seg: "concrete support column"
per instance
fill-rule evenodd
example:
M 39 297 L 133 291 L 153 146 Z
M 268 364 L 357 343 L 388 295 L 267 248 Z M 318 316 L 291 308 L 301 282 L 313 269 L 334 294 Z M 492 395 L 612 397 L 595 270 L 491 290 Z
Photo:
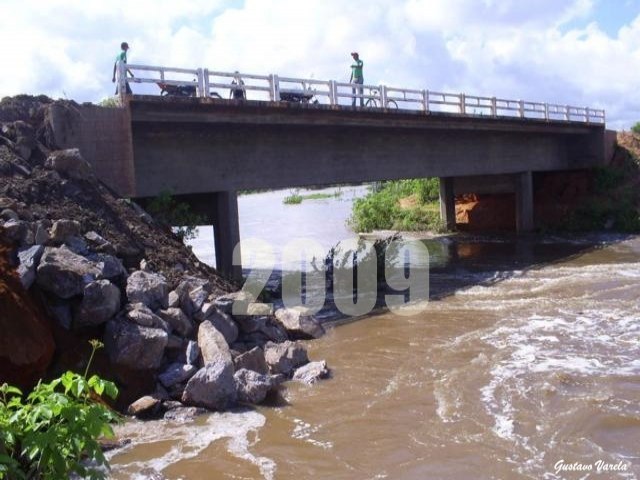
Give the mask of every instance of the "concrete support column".
M 440 193 L 439 197 L 440 203 L 440 209 L 441 219 L 449 230 L 453 230 L 456 224 L 455 207 L 455 199 L 453 185 L 454 177 L 440 177 Z
M 233 256 L 234 248 L 240 243 L 239 217 L 238 212 L 237 194 L 234 190 L 230 192 L 219 192 L 215 194 L 216 214 L 216 222 L 214 226 L 214 236 L 216 255 L 216 266 L 217 270 L 237 281 L 242 281 L 242 269 L 240 265 L 236 266 L 233 265 Z
M 516 195 L 516 231 L 520 233 L 532 232 L 534 228 L 533 205 L 533 189 L 532 172 L 528 171 L 516 175 L 515 183 Z

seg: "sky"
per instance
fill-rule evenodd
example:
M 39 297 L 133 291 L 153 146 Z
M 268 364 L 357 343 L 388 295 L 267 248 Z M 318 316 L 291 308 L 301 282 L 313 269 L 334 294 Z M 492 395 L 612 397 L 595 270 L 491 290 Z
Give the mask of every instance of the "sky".
M 130 43 L 129 63 L 184 68 L 207 68 L 211 70 L 349 81 L 350 51 L 358 51 L 364 63 L 365 83 L 572 105 L 606 109 L 608 129 L 628 129 L 640 119 L 640 0 L 349 0 L 61 0 L 0 0 L 0 50 L 3 66 L 0 78 L 0 97 L 22 93 L 39 94 L 85 102 L 97 102 L 113 94 L 112 73 L 114 60 L 122 40 Z

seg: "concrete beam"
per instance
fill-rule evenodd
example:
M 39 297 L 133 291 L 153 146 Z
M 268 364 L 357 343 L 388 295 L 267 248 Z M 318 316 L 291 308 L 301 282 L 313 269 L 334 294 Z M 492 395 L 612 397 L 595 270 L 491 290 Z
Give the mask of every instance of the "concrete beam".
M 451 230 L 455 229 L 456 223 L 454 185 L 454 177 L 440 177 L 440 193 L 439 197 L 440 201 L 440 209 L 441 219 L 448 229 Z
M 531 170 L 516 175 L 515 183 L 516 185 L 516 231 L 519 233 L 525 233 L 533 231 L 534 227 L 533 187 L 532 174 Z

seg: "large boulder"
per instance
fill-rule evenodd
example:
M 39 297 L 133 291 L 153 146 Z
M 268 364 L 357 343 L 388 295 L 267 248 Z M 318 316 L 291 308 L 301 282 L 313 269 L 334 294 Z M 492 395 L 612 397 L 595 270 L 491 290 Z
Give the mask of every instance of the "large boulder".
M 222 333 L 226 341 L 229 345 L 233 343 L 237 340 L 239 333 L 238 327 L 231 317 L 230 315 L 215 310 L 205 319 L 212 323 L 215 328 Z
M 159 368 L 162 362 L 164 351 L 168 341 L 168 333 L 161 329 L 145 327 L 125 321 L 110 320 L 105 331 L 105 346 L 111 360 L 115 364 L 137 370 L 150 370 Z
M 265 346 L 264 352 L 265 356 L 265 360 L 272 374 L 282 374 L 288 377 L 292 374 L 295 369 L 309 362 L 307 352 L 303 346 L 295 342 L 289 341 L 281 343 L 276 343 L 268 342 Z
M 253 334 L 260 334 L 268 340 L 278 343 L 288 340 L 288 337 L 286 332 L 282 326 L 272 321 L 269 316 L 235 316 L 236 321 L 243 333 L 250 335 Z
M 36 282 L 42 289 L 53 293 L 61 298 L 67 299 L 80 294 L 84 292 L 84 287 L 89 283 L 95 280 L 100 273 L 100 269 L 92 262 L 68 249 L 65 245 L 59 248 L 51 247 L 46 247 L 40 261 L 37 271 Z
M 198 344 L 200 348 L 201 357 L 205 365 L 221 356 L 227 359 L 231 362 L 231 355 L 229 347 L 222 333 L 209 321 L 205 321 L 200 324 L 198 331 Z
M 268 367 L 266 363 L 263 350 L 259 347 L 255 347 L 247 352 L 241 354 L 234 358 L 234 364 L 236 371 L 243 369 L 250 370 L 262 374 L 267 374 L 269 371 Z
M 235 386 L 233 365 L 231 360 L 219 354 L 217 357 L 209 362 L 192 377 L 187 384 L 183 393 L 182 400 L 183 404 L 199 407 L 203 407 L 213 410 L 223 410 L 236 401 L 237 394 Z
M 25 289 L 29 289 L 36 279 L 36 269 L 45 248 L 41 245 L 34 245 L 32 247 L 19 251 L 18 256 L 19 260 L 18 273 L 20 277 L 20 280 Z
M 86 179 L 93 176 L 91 165 L 82 157 L 78 148 L 74 148 L 70 149 L 56 151 L 50 154 L 45 163 L 45 167 L 56 171 L 70 178 L 79 179 Z
M 178 384 L 183 383 L 190 379 L 198 370 L 195 366 L 181 363 L 172 363 L 165 371 L 158 376 L 159 380 L 165 388 L 170 388 Z
M 330 371 L 327 366 L 325 361 L 315 361 L 307 364 L 297 369 L 296 370 L 292 379 L 310 385 L 316 383 L 318 380 L 328 378 L 330 374 Z
M 141 303 L 137 303 L 135 304 L 127 304 L 125 308 L 126 312 L 126 318 L 132 322 L 145 327 L 161 329 L 168 333 L 171 331 L 170 325 L 160 317 L 152 312 L 147 306 Z
M 275 311 L 275 316 L 276 320 L 286 331 L 290 339 L 296 340 L 301 339 L 303 340 L 319 338 L 325 333 L 324 329 L 317 319 L 307 313 L 304 309 L 292 308 L 283 308 Z
M 234 376 L 237 392 L 237 400 L 242 403 L 257 404 L 261 403 L 265 398 L 269 391 L 276 387 L 280 383 L 273 379 L 270 375 L 261 374 L 251 370 L 246 369 L 242 369 L 235 372 Z
M 84 289 L 84 294 L 80 305 L 75 314 L 75 327 L 94 326 L 104 323 L 113 317 L 120 309 L 121 294 L 119 289 L 108 280 L 99 280 L 89 283 Z
M 176 307 L 158 311 L 158 315 L 171 326 L 173 330 L 183 337 L 187 337 L 191 335 L 194 329 L 193 322 L 184 313 L 180 308 L 174 308 Z
M 181 308 L 188 316 L 192 317 L 201 310 L 211 292 L 211 286 L 209 281 L 207 280 L 189 276 L 183 279 L 175 290 L 175 291 L 178 296 Z
M 142 303 L 154 310 L 160 308 L 168 308 L 168 299 L 169 285 L 163 275 L 151 273 L 138 270 L 131 274 L 127 279 L 126 294 L 130 303 Z
M 82 227 L 78 221 L 66 219 L 61 219 L 54 222 L 50 232 L 50 240 L 58 244 L 67 242 L 70 238 L 79 236 Z
M 155 396 L 146 395 L 140 398 L 128 406 L 127 410 L 127 414 L 135 416 L 139 418 L 147 418 L 151 416 L 155 415 L 159 412 L 161 404 L 161 399 Z

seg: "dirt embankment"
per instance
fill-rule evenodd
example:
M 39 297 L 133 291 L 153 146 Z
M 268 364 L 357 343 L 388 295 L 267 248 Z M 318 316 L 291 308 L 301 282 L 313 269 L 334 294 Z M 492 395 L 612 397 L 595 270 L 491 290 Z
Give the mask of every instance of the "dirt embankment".
M 163 275 L 172 287 L 189 274 L 209 281 L 213 294 L 221 294 L 234 290 L 232 285 L 203 263 L 164 226 L 157 223 L 137 205 L 116 195 L 91 175 L 78 176 L 63 174 L 55 169 L 45 167 L 45 161 L 56 148 L 47 127 L 47 111 L 52 101 L 46 97 L 19 96 L 0 100 L 0 231 L 5 240 L 0 248 L 0 383 L 7 381 L 27 384 L 46 373 L 52 362 L 63 369 L 69 362 L 80 361 L 78 352 L 86 350 L 86 345 L 79 347 L 79 342 L 89 335 L 98 337 L 102 332 L 92 331 L 79 335 L 65 330 L 52 320 L 51 310 L 42 308 L 50 299 L 50 293 L 41 291 L 35 283 L 26 292 L 14 270 L 18 264 L 18 253 L 39 245 L 46 247 L 53 244 L 48 232 L 56 221 L 63 219 L 78 222 L 81 243 L 89 243 L 90 250 L 99 252 L 101 248 L 81 236 L 88 232 L 109 248 L 102 252 L 119 259 L 127 270 L 140 268 L 140 262 L 144 260 L 148 269 Z M 74 102 L 59 102 L 71 109 Z M 36 239 L 44 231 L 45 239 Z
M 533 177 L 534 197 L 534 221 L 537 229 L 566 230 L 603 229 L 633 230 L 637 223 L 640 210 L 640 196 L 636 193 L 640 184 L 640 135 L 632 132 L 618 132 L 616 149 L 607 167 L 590 171 L 575 171 L 535 173 Z M 516 219 L 515 204 L 515 194 L 477 194 L 471 193 L 456 197 L 456 219 L 458 229 L 466 231 L 514 231 Z

